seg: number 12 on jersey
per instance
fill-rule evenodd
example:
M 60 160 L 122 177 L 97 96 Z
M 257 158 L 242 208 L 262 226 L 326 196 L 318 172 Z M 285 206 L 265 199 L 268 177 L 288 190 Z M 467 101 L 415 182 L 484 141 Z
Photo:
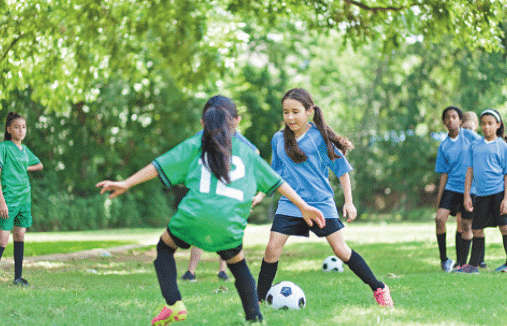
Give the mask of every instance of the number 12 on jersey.
M 244 193 L 243 191 L 226 186 L 221 180 L 217 180 L 217 186 L 215 192 L 218 195 L 227 197 L 243 201 L 244 197 Z M 203 163 L 201 159 L 198 160 L 201 165 L 201 169 L 200 190 L 201 193 L 209 193 L 211 186 L 211 180 L 212 174 Z M 231 182 L 238 180 L 245 176 L 245 167 L 240 157 L 232 155 L 232 164 L 236 167 L 235 170 L 229 172 L 229 175 Z

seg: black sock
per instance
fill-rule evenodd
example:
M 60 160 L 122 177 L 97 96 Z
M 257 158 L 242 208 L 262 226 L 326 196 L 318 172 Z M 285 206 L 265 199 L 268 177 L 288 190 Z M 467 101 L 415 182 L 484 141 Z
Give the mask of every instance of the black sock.
M 229 268 L 235 279 L 235 285 L 242 302 L 243 307 L 245 312 L 246 320 L 255 320 L 262 321 L 262 316 L 260 312 L 260 309 L 256 290 L 255 281 L 248 267 L 245 259 L 237 263 L 233 264 L 227 264 L 228 268 Z
M 446 247 L 446 233 L 442 233 L 444 234 L 437 234 L 437 239 L 439 250 L 440 258 L 441 262 L 443 262 L 447 260 Z
M 483 246 L 483 249 L 481 253 L 480 252 L 479 263 L 484 262 L 485 256 L 485 246 Z M 483 237 L 484 242 L 485 244 L 485 237 Z
M 463 238 L 460 240 L 460 244 L 461 248 L 460 251 L 460 255 L 458 258 L 458 264 L 461 266 L 465 265 L 467 260 L 470 249 L 470 245 L 472 241 L 470 238 L 470 240 L 464 239 Z
M 460 262 L 462 246 L 462 235 L 460 232 L 456 231 L 455 239 L 456 257 L 456 261 L 459 265 Z
M 484 237 L 473 237 L 471 253 L 471 256 L 469 261 L 469 265 L 476 267 L 479 265 L 482 253 L 485 251 L 485 244 Z
M 504 235 L 502 236 L 503 240 L 503 246 L 507 256 L 507 235 Z M 505 265 L 507 266 L 507 260 Z
M 22 242 L 14 241 L 14 256 L 15 274 L 14 279 L 19 279 L 22 275 L 22 269 L 24 254 L 24 242 Z
M 372 291 L 376 291 L 379 287 L 383 289 L 386 286 L 382 282 L 378 281 L 373 273 L 362 257 L 357 253 L 353 249 L 349 261 L 345 262 L 348 266 L 363 282 L 371 287 Z
M 0 246 L 0 261 L 3 255 L 3 253 L 5 249 L 5 247 Z
M 276 275 L 278 266 L 278 261 L 273 263 L 268 263 L 263 258 L 262 262 L 261 267 L 259 274 L 257 288 L 257 295 L 260 300 L 265 300 L 267 294 L 272 285 L 272 283 Z
M 181 295 L 177 286 L 176 277 L 177 277 L 176 264 L 174 258 L 174 254 L 175 250 L 170 247 L 160 240 L 157 246 L 157 257 L 154 262 L 156 272 L 162 294 L 168 305 L 172 305 L 181 299 Z

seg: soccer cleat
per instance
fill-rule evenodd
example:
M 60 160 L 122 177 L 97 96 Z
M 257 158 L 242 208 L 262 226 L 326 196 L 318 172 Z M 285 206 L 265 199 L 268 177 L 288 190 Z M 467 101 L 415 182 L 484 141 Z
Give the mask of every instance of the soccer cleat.
M 30 285 L 27 280 L 24 279 L 20 277 L 20 278 L 15 279 L 13 282 L 14 285 L 21 286 L 30 286 Z
M 173 322 L 186 320 L 187 316 L 187 311 L 185 306 L 182 301 L 177 301 L 175 304 L 170 306 L 164 305 L 160 313 L 152 320 L 151 325 L 156 326 L 165 326 Z
M 193 274 L 189 271 L 187 271 L 182 277 L 183 280 L 191 281 L 195 281 L 195 274 Z
M 482 268 L 483 269 L 487 269 L 487 264 L 483 261 L 481 262 L 480 262 L 478 267 Z
M 504 264 L 495 269 L 496 272 L 507 272 L 507 268 L 506 264 Z
M 225 271 L 221 271 L 218 273 L 218 277 L 220 280 L 227 281 L 229 280 L 229 278 L 226 272 Z
M 475 274 L 479 274 L 479 268 L 474 266 L 468 265 L 468 264 L 461 267 L 461 268 L 456 270 L 457 273 L 462 273 Z
M 388 307 L 392 307 L 394 306 L 392 298 L 390 294 L 390 292 L 389 287 L 385 284 L 384 283 L 385 287 L 383 289 L 379 288 L 373 293 L 374 295 L 375 300 L 378 304 L 379 306 Z
M 453 270 L 453 266 L 455 262 L 451 259 L 447 258 L 445 261 L 441 262 L 441 267 L 444 272 L 448 273 L 452 271 Z

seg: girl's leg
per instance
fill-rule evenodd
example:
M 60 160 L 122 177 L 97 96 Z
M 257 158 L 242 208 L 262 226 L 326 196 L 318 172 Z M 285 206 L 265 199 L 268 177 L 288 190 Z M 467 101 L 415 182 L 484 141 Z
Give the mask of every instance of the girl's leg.
M 14 280 L 21 279 L 22 274 L 22 270 L 24 255 L 24 237 L 26 230 L 26 228 L 14 226 L 13 230 L 14 258 L 15 269 Z
M 202 249 L 192 246 L 191 251 L 190 261 L 189 264 L 188 271 L 195 275 L 196 268 L 199 262 L 203 251 L 202 250 Z
M 0 260 L 1 260 L 3 253 L 8 243 L 8 242 L 10 231 L 8 231 L 0 230 Z
M 470 251 L 470 245 L 472 241 L 473 236 L 472 229 L 472 219 L 468 219 L 462 218 L 461 221 L 461 227 L 462 231 L 461 236 L 459 255 L 457 263 L 461 266 L 465 265 Z
M 468 264 L 474 267 L 478 267 L 479 263 L 480 263 L 482 254 L 485 250 L 484 231 L 483 229 L 474 229 L 476 230 L 472 230 L 473 234 L 473 239 L 472 243 L 471 256 Z
M 446 249 L 446 223 L 450 213 L 450 210 L 441 208 L 440 207 L 437 211 L 435 219 L 436 227 L 436 234 L 439 250 L 440 259 L 442 264 L 442 268 L 444 268 L 443 264 L 448 260 Z M 450 265 L 452 269 L 452 261 Z
M 378 281 L 369 267 L 361 256 L 354 251 L 349 248 L 345 242 L 344 238 L 340 230 L 339 230 L 326 237 L 327 240 L 331 246 L 336 256 L 349 266 L 349 267 L 365 284 L 369 285 L 373 292 L 378 289 L 382 289 L 386 286 L 382 282 Z
M 154 262 L 155 268 L 162 294 L 168 305 L 174 305 L 176 302 L 181 300 L 181 295 L 177 286 L 176 277 L 177 277 L 176 264 L 174 258 L 174 254 L 177 248 L 177 245 L 166 230 L 162 235 L 157 247 L 157 257 Z
M 456 258 L 456 264 L 459 264 L 462 253 L 463 246 L 462 245 L 462 239 L 463 227 L 461 214 L 459 211 L 456 215 L 456 220 L 457 226 L 455 238 Z
M 507 257 L 507 225 L 502 225 L 504 226 L 499 226 L 500 231 L 502 235 L 503 240 L 503 244 L 504 250 Z M 506 261 L 503 265 L 496 269 L 499 271 L 507 272 L 507 259 Z
M 261 267 L 258 278 L 257 293 L 259 299 L 264 300 L 269 290 L 276 275 L 278 265 L 278 261 L 281 254 L 284 246 L 288 239 L 289 235 L 287 235 L 271 231 L 269 241 L 265 251 L 265 255 L 262 262 Z
M 226 260 L 228 268 L 229 268 L 235 279 L 235 286 L 241 299 L 247 321 L 254 320 L 262 321 L 262 313 L 261 315 L 259 304 L 255 286 L 255 281 L 247 265 L 243 251 L 242 249 L 238 254 L 231 258 Z

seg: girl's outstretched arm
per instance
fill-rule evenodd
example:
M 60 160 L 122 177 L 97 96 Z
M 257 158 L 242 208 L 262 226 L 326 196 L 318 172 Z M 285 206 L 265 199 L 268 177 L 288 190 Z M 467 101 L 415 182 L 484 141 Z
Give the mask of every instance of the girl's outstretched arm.
M 151 163 L 125 180 L 123 181 L 113 181 L 105 180 L 100 182 L 96 184 L 96 187 L 102 188 L 100 191 L 100 195 L 107 191 L 113 191 L 109 196 L 111 199 L 126 192 L 131 187 L 144 182 L 152 179 L 158 176 L 158 172 L 155 167 Z
M 29 172 L 32 171 L 38 171 L 43 169 L 43 164 L 41 163 L 37 163 L 39 164 L 35 164 L 27 167 L 27 171 Z
M 352 196 L 350 178 L 348 173 L 346 173 L 339 177 L 339 180 L 344 194 L 345 200 L 345 202 L 343 208 L 343 218 L 347 217 L 347 222 L 352 222 L 357 216 L 357 211 L 354 205 L 352 200 Z
M 309 205 L 285 182 L 276 190 L 280 193 L 287 198 L 297 206 L 300 210 L 302 212 L 303 218 L 309 226 L 313 226 L 313 222 L 316 222 L 320 229 L 325 226 L 325 219 L 322 213 L 317 209 Z

